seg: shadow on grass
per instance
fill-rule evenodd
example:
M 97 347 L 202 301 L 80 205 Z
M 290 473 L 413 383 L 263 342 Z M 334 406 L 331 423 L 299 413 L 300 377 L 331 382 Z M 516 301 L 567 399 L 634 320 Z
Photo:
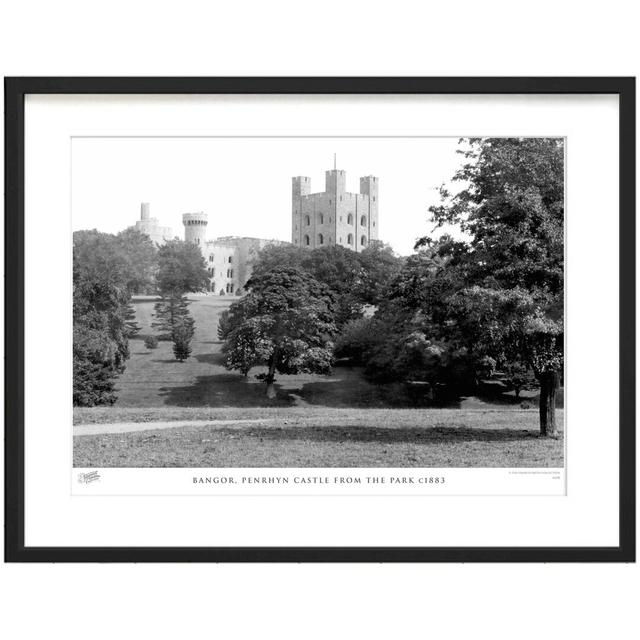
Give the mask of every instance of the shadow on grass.
M 199 376 L 191 386 L 164 387 L 159 389 L 164 405 L 184 407 L 262 407 L 289 406 L 299 403 L 317 407 L 340 408 L 439 408 L 464 409 L 462 401 L 469 402 L 469 397 L 452 396 L 435 400 L 426 394 L 424 386 L 400 382 L 396 383 L 376 384 L 367 381 L 358 368 L 341 367 L 333 371 L 334 375 L 313 379 L 291 376 L 280 376 L 276 383 L 277 397 L 272 400 L 266 397 L 264 384 L 257 382 L 253 373 L 245 379 L 236 372 Z M 537 396 L 532 393 L 518 399 L 506 393 L 501 385 L 483 385 L 475 397 L 480 409 L 489 404 L 517 409 L 525 402 L 534 407 L 537 403 Z M 223 369 L 224 355 L 219 353 L 194 354 L 193 358 L 199 363 Z M 562 408 L 562 394 L 558 393 L 558 408 Z M 155 361 L 157 362 L 176 363 L 173 359 Z
M 487 382 L 482 384 L 475 392 L 475 396 L 480 400 L 489 403 L 497 405 L 504 405 L 517 407 L 523 404 L 528 404 L 534 407 L 538 407 L 540 395 L 538 391 L 522 391 L 517 399 L 514 391 L 505 391 L 505 386 L 500 383 Z M 556 407 L 560 409 L 564 407 L 564 388 L 559 388 L 556 395 Z
M 224 355 L 221 353 L 209 353 L 205 354 L 196 354 L 193 356 L 198 362 L 203 363 L 220 366 L 223 366 L 224 360 Z
M 414 427 L 382 428 L 341 425 L 342 426 L 304 427 L 244 427 L 240 433 L 238 429 L 220 429 L 215 432 L 221 436 L 255 438 L 264 441 L 291 441 L 295 440 L 316 442 L 351 443 L 355 442 L 385 444 L 403 443 L 414 444 L 426 444 L 468 442 L 547 442 L 540 439 L 537 430 L 507 429 L 484 429 L 440 426 L 429 428 Z
M 294 383 L 283 375 L 275 385 L 277 397 L 271 400 L 266 397 L 264 384 L 255 381 L 255 375 L 245 378 L 234 372 L 197 377 L 196 382 L 188 386 L 162 387 L 159 391 L 165 405 L 184 407 L 259 407 L 292 406 L 300 400 L 311 406 L 334 408 L 423 408 L 431 407 L 460 408 L 460 402 L 456 399 L 437 404 L 420 394 L 412 393 L 412 389 L 401 383 L 378 385 L 367 382 L 358 374 L 329 376 L 320 381 Z M 221 366 L 223 357 L 220 353 L 195 355 L 195 359 L 202 363 Z M 156 360 L 155 362 L 175 363 L 175 360 Z
M 275 384 L 277 395 L 275 399 L 266 398 L 265 385 L 261 383 L 253 383 L 235 373 L 227 373 L 208 376 L 199 376 L 195 384 L 190 386 L 168 387 L 160 387 L 160 395 L 164 400 L 165 405 L 184 407 L 265 407 L 292 406 L 293 400 L 287 392 L 281 390 L 279 385 Z

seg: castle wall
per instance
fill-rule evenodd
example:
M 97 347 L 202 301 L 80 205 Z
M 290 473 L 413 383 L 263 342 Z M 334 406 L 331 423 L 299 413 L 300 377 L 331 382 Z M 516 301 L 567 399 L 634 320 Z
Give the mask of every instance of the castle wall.
M 203 253 L 211 277 L 210 291 L 217 294 L 232 295 L 243 293 L 246 283 L 251 277 L 253 263 L 257 259 L 259 251 L 266 246 L 274 244 L 287 244 L 281 241 L 244 237 L 222 237 L 206 242 Z
M 219 243 L 215 241 L 207 241 L 203 248 L 203 253 L 208 270 L 210 274 L 210 283 L 209 290 L 216 294 L 231 295 L 236 293 L 239 287 L 238 276 L 238 261 L 237 248 L 227 243 Z

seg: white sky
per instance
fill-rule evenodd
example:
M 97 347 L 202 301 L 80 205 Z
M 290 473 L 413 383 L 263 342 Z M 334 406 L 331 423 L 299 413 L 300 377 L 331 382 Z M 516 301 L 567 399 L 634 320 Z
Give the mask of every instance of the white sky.
M 437 188 L 444 182 L 448 182 L 464 158 L 456 152 L 459 138 L 237 138 L 74 138 L 72 145 L 72 213 L 74 230 L 96 228 L 102 231 L 114 233 L 134 224 L 139 217 L 141 201 L 151 203 L 151 216 L 158 218 L 161 225 L 173 227 L 174 234 L 183 237 L 181 213 L 203 211 L 209 215 L 208 238 L 231 235 L 291 240 L 291 176 L 302 175 L 310 176 L 312 193 L 324 191 L 324 171 L 333 168 L 333 153 L 337 153 L 337 168 L 347 171 L 347 191 L 359 192 L 359 177 L 370 174 L 379 177 L 379 237 L 402 255 L 411 254 L 416 237 L 431 235 L 433 224 L 428 221 L 428 207 L 439 202 Z

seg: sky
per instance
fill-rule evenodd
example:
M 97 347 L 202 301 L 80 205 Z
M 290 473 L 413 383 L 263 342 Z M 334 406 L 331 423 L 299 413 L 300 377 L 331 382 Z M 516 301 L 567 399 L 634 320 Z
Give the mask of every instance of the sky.
M 439 202 L 438 188 L 443 183 L 448 183 L 463 159 L 457 152 L 458 138 L 409 137 L 377 138 L 233 137 L 161 138 L 88 137 L 72 139 L 72 222 L 74 230 L 94 228 L 114 234 L 139 220 L 141 202 L 150 202 L 152 216 L 162 225 L 172 227 L 175 235 L 183 238 L 182 213 L 203 211 L 208 214 L 208 239 L 228 235 L 247 236 L 291 241 L 291 177 L 299 175 L 311 177 L 311 193 L 323 191 L 325 170 L 332 169 L 336 153 L 337 167 L 346 171 L 347 191 L 358 193 L 360 176 L 373 175 L 379 177 L 379 239 L 389 243 L 398 254 L 411 254 L 416 239 L 425 235 L 437 236 L 428 215 L 428 207 Z

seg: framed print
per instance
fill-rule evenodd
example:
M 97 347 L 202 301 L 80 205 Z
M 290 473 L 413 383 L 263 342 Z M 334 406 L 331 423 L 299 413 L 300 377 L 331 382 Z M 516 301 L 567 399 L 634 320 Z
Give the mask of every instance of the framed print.
M 635 561 L 635 80 L 631 78 L 6 78 L 5 82 L 6 366 L 6 559 L 10 561 L 421 562 Z

